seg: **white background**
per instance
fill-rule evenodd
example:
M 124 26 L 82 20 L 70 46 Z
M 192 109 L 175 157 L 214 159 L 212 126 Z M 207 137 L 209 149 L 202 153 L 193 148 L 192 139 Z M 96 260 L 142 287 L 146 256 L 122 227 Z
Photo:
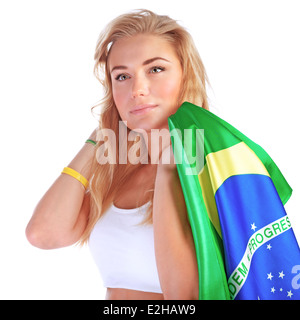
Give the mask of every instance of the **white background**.
M 90 133 L 98 123 L 89 110 L 101 97 L 100 85 L 93 75 L 93 56 L 97 37 L 105 25 L 117 15 L 139 8 L 146 8 L 179 20 L 192 34 L 204 63 L 213 89 L 209 94 L 217 113 L 266 149 L 277 164 L 293 188 L 294 194 L 286 207 L 299 242 L 300 236 L 299 199 L 300 190 L 299 173 L 299 128 L 300 90 L 299 1 L 285 0 L 248 0 L 188 0 L 184 1 L 140 0 L 115 1 L 85 0 L 0 0 L 0 77 L 1 147 L 0 280 L 0 299 L 104 299 L 104 294 L 101 279 L 87 248 L 80 249 L 75 247 L 49 251 L 40 250 L 30 246 L 25 237 L 24 230 L 36 204 L 47 189 L 80 148 Z

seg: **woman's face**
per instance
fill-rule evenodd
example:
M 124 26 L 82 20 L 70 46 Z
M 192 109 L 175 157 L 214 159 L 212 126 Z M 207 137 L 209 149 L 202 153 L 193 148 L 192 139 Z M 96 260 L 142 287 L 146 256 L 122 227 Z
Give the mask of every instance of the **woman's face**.
M 174 49 L 167 41 L 157 36 L 141 34 L 130 38 L 124 38 L 116 41 L 111 49 L 108 63 L 112 81 L 113 97 L 122 121 L 127 121 L 127 126 L 131 129 L 142 129 L 148 132 L 152 129 L 160 129 L 168 127 L 167 119 L 170 115 L 175 113 L 179 105 L 178 99 L 181 90 L 182 70 L 180 62 Z

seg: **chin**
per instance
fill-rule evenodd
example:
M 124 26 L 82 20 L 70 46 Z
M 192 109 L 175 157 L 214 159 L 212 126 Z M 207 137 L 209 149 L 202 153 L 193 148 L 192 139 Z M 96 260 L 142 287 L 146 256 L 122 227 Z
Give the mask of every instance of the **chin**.
M 146 119 L 143 121 L 141 121 L 130 124 L 129 121 L 127 124 L 128 128 L 135 131 L 143 130 L 149 133 L 154 129 L 159 129 L 167 128 L 168 130 L 168 123 L 167 119 L 166 119 L 162 121 L 157 121 L 157 119 L 156 119 L 153 121 L 149 120 L 151 119 L 146 120 Z

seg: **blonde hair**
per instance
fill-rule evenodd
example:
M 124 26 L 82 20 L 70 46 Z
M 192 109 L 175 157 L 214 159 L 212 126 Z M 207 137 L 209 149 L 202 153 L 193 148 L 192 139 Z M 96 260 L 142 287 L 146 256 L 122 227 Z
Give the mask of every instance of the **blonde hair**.
M 99 122 L 99 128 L 108 128 L 113 130 L 117 136 L 116 155 L 117 164 L 99 164 L 95 156 L 92 168 L 92 177 L 90 181 L 90 211 L 87 226 L 79 241 L 83 244 L 87 241 L 92 230 L 98 220 L 107 209 L 114 199 L 114 197 L 123 186 L 128 177 L 137 172 L 144 165 L 140 164 L 135 165 L 131 164 L 119 164 L 118 159 L 118 132 L 120 117 L 114 102 L 112 91 L 112 85 L 108 65 L 108 58 L 112 47 L 117 40 L 126 37 L 130 37 L 140 34 L 149 34 L 158 36 L 169 42 L 175 49 L 182 67 L 183 75 L 181 92 L 179 97 L 178 106 L 180 106 L 184 101 L 188 101 L 208 110 L 208 104 L 206 90 L 207 78 L 204 66 L 190 34 L 174 20 L 167 16 L 158 15 L 148 10 L 138 10 L 131 13 L 121 15 L 110 22 L 100 35 L 97 42 L 94 58 L 95 59 L 94 74 L 104 88 L 104 97 L 101 102 L 102 109 Z M 152 204 L 149 209 L 149 214 L 146 222 L 152 222 Z M 149 190 L 148 196 L 150 201 L 152 201 L 153 195 L 153 190 Z M 136 143 L 128 141 L 127 151 Z M 101 145 L 98 141 L 96 149 Z M 127 134 L 130 132 L 127 127 Z

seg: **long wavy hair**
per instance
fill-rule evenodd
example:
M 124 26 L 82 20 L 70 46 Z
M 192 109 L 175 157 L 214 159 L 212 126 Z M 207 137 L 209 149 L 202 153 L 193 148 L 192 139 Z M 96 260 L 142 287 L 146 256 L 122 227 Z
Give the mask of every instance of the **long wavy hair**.
M 108 66 L 108 59 L 111 49 L 115 42 L 124 37 L 131 37 L 140 34 L 148 34 L 157 36 L 169 42 L 174 48 L 178 56 L 183 72 L 182 87 L 178 102 L 179 107 L 184 101 L 188 101 L 208 110 L 208 101 L 206 91 L 206 87 L 208 80 L 204 66 L 190 34 L 174 20 L 167 16 L 163 15 L 158 15 L 148 10 L 138 10 L 127 14 L 124 14 L 111 21 L 101 33 L 98 39 L 94 57 L 95 61 L 94 70 L 95 75 L 102 85 L 104 89 L 104 96 L 100 103 L 101 111 L 99 122 L 99 129 L 105 128 L 113 130 L 116 135 L 115 155 L 116 159 L 116 163 L 110 163 L 100 164 L 103 154 L 98 154 L 104 141 L 98 141 L 95 150 L 95 155 L 92 167 L 92 175 L 89 186 L 90 200 L 90 211 L 87 226 L 81 237 L 80 242 L 82 244 L 88 241 L 91 232 L 96 223 L 102 215 L 112 203 L 116 194 L 123 188 L 127 179 L 138 171 L 144 164 L 119 163 L 119 121 L 121 120 L 114 101 L 112 91 L 112 84 Z M 148 193 L 150 204 L 148 212 L 148 216 L 145 222 L 152 223 L 152 202 L 154 189 L 150 189 Z M 128 150 L 134 147 L 135 141 L 126 141 Z M 126 128 L 128 136 L 130 130 Z M 127 139 L 127 136 L 120 138 Z M 142 205 L 137 202 L 137 206 Z

